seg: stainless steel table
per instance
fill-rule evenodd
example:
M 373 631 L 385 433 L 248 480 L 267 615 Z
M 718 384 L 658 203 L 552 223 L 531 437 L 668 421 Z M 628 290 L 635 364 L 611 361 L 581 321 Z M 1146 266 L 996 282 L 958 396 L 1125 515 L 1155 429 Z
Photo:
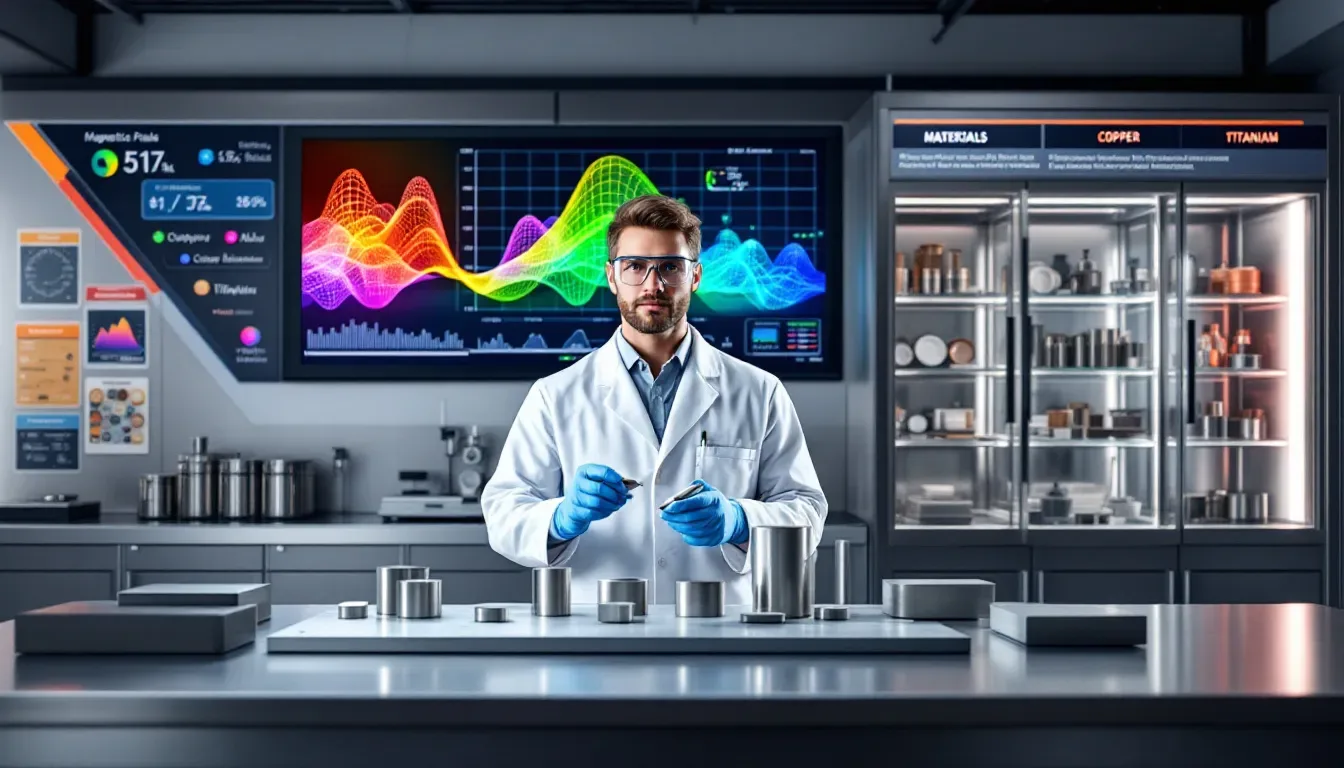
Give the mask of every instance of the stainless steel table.
M 718 758 L 745 765 L 818 760 L 841 765 L 1064 766 L 1336 765 L 1344 717 L 1344 612 L 1313 605 L 1149 606 L 1151 643 L 1143 648 L 1100 651 L 1031 651 L 976 627 L 962 627 L 975 641 L 970 656 L 892 657 L 566 657 L 266 655 L 260 645 L 220 658 L 14 658 L 11 624 L 0 624 L 0 766 L 282 766 L 404 765 L 453 756 L 452 765 L 630 764 L 687 766 Z M 314 614 L 322 607 L 276 606 L 269 632 Z

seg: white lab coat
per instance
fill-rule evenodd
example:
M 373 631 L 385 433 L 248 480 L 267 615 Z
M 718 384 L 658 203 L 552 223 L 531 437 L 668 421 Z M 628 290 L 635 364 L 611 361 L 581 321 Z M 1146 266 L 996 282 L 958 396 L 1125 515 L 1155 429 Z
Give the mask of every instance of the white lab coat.
M 523 566 L 565 565 L 572 568 L 571 603 L 596 603 L 598 579 L 630 577 L 648 578 L 649 603 L 674 604 L 677 580 L 722 580 L 728 605 L 751 605 L 749 546 L 692 547 L 662 519 L 656 506 L 698 478 L 740 503 L 751 526 L 808 525 L 813 529 L 812 547 L 819 542 L 828 508 L 793 403 L 778 378 L 716 350 L 693 329 L 690 361 L 677 390 L 660 445 L 642 400 L 622 361 L 614 338 L 570 367 L 535 383 L 520 409 L 481 499 L 490 544 L 498 553 Z M 577 469 L 585 463 L 603 464 L 645 485 L 632 491 L 634 497 L 607 519 L 594 521 L 586 533 L 563 545 L 547 549 L 551 519 Z M 699 447 L 703 431 L 707 447 Z

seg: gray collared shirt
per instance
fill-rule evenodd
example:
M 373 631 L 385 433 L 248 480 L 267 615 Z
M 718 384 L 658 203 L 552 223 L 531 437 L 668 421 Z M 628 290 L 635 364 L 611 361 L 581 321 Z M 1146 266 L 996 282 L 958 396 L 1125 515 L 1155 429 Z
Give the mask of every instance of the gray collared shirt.
M 692 335 L 689 329 L 671 359 L 663 365 L 657 378 L 653 377 L 649 366 L 618 330 L 616 334 L 616 343 L 623 364 L 629 373 L 644 403 L 654 430 L 661 443 L 673 401 L 689 359 Z

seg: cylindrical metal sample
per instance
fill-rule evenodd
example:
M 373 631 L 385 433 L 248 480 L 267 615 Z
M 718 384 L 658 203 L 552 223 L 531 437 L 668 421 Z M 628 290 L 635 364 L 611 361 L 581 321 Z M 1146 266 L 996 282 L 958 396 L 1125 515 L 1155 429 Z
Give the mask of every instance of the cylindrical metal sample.
M 503 623 L 508 621 L 508 609 L 503 606 L 488 606 L 480 605 L 474 607 L 475 622 L 480 623 Z
M 614 579 L 601 579 L 598 583 L 598 604 L 613 602 L 629 602 L 634 604 L 634 616 L 647 616 L 647 580 L 642 578 L 616 578 Z
M 611 602 L 598 603 L 598 620 L 602 623 L 627 624 L 634 621 L 635 603 L 626 601 L 615 601 Z
M 814 591 L 814 560 L 812 556 L 812 530 L 810 526 L 762 526 L 751 529 L 753 611 L 778 611 L 793 619 L 811 617 Z
M 222 461 L 220 467 L 220 494 L 219 515 L 222 520 L 252 520 L 259 517 L 261 509 L 262 487 L 261 462 L 242 458 L 229 458 Z
M 426 566 L 381 566 L 377 571 L 377 611 L 380 616 L 398 616 L 399 594 L 398 582 L 409 579 L 427 579 L 429 575 L 429 570 Z
M 829 621 L 849 620 L 849 610 L 848 606 L 842 605 L 816 605 L 813 610 L 813 618 L 818 620 Z
M 350 601 L 338 603 L 338 619 L 363 619 L 367 617 L 368 613 L 368 603 L 364 601 Z
M 725 587 L 723 581 L 678 581 L 676 587 L 676 616 L 682 618 L 703 618 L 722 617 L 724 613 L 724 603 Z
M 141 476 L 139 484 L 138 518 L 142 520 L 172 520 L 176 518 L 178 507 L 178 474 L 149 474 Z
M 564 617 L 570 615 L 571 605 L 571 569 L 567 567 L 542 567 L 533 569 L 532 586 L 532 615 L 546 617 Z
M 740 617 L 741 623 L 754 624 L 784 624 L 786 616 L 781 612 L 759 611 L 753 611 L 751 612 L 743 612 Z
M 420 619 L 437 618 L 441 616 L 442 601 L 441 592 L 441 579 L 406 579 L 398 582 L 398 617 L 405 619 Z
M 838 539 L 835 544 L 835 569 L 836 593 L 835 597 L 836 603 L 842 605 L 848 603 L 849 585 L 849 559 L 850 541 L 842 539 Z

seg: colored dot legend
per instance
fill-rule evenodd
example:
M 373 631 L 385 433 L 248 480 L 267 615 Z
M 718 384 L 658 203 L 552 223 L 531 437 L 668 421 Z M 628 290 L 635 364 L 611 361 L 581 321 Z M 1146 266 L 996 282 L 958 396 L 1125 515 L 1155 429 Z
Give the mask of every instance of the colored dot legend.
M 225 232 L 224 237 L 224 242 L 229 245 L 237 244 L 239 237 L 238 232 L 231 230 Z
M 191 263 L 191 257 L 188 253 L 184 253 L 179 256 L 179 263 L 183 265 L 187 265 Z
M 156 244 L 161 244 L 165 241 L 166 237 L 164 231 L 155 231 L 152 235 L 153 242 Z
M 260 343 L 261 339 L 261 333 L 255 326 L 246 326 L 240 333 L 240 340 L 244 346 L 253 347 Z

